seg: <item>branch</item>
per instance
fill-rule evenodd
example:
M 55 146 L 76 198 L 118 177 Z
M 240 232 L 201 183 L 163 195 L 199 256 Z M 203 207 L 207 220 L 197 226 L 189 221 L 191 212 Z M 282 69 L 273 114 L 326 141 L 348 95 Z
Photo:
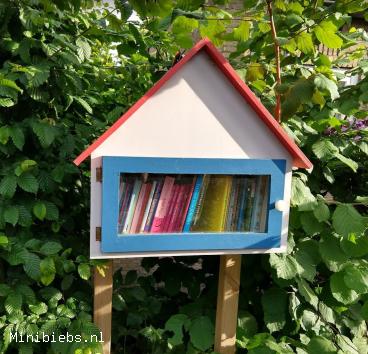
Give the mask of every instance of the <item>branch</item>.
M 267 4 L 268 14 L 269 14 L 270 22 L 272 37 L 274 43 L 274 47 L 276 64 L 276 81 L 278 86 L 281 85 L 281 75 L 280 52 L 280 46 L 277 39 L 277 35 L 274 21 L 271 0 L 266 0 Z M 276 104 L 274 114 L 276 120 L 280 123 L 281 121 L 281 95 L 277 92 L 275 90 L 276 100 Z

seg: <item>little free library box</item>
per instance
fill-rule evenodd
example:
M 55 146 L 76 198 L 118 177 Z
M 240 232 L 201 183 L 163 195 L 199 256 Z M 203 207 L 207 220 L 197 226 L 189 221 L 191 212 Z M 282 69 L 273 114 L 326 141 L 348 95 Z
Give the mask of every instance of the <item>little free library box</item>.
M 172 255 L 217 254 L 235 254 L 281 252 L 286 250 L 291 189 L 292 167 L 311 168 L 311 163 L 236 73 L 227 61 L 208 39 L 199 42 L 108 130 L 74 160 L 77 165 L 91 156 L 91 199 L 90 252 L 91 258 L 111 258 Z

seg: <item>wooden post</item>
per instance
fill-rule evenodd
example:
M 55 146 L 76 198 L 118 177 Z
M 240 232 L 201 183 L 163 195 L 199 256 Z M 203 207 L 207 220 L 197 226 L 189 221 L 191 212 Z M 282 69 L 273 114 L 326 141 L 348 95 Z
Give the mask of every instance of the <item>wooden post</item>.
M 234 354 L 236 347 L 235 343 L 236 339 L 236 335 L 238 308 L 241 262 L 241 255 L 222 255 L 220 259 L 219 279 L 216 317 L 215 338 L 215 351 L 221 354 Z
M 111 337 L 112 303 L 113 277 L 113 261 L 111 260 L 107 263 L 107 267 L 105 270 L 105 276 L 103 277 L 95 267 L 94 274 L 94 322 L 100 329 L 102 333 L 102 338 L 104 342 L 102 345 L 103 347 L 103 354 L 110 354 L 111 348 Z

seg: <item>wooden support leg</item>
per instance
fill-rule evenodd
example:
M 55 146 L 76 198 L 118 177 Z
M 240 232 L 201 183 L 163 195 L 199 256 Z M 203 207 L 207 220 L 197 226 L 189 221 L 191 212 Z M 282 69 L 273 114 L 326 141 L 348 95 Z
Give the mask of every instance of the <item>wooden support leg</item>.
M 217 309 L 216 316 L 215 339 L 215 351 L 221 354 L 234 354 L 236 347 L 235 343 L 236 339 L 237 318 L 238 312 L 238 305 L 241 263 L 241 255 L 223 255 L 220 259 L 219 281 L 218 288 Z
M 94 322 L 100 329 L 102 333 L 103 345 L 103 354 L 110 354 L 111 348 L 111 330 L 112 308 L 112 301 L 113 279 L 113 262 L 109 260 L 107 269 L 105 271 L 105 278 L 95 268 L 94 275 Z

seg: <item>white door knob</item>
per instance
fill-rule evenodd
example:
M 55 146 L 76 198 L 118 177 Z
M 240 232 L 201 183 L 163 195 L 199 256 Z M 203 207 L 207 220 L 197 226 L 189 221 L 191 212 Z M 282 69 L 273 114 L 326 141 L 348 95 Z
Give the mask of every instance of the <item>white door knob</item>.
M 275 202 L 275 206 L 276 210 L 283 212 L 286 211 L 286 206 L 287 208 L 286 202 L 283 200 L 278 200 Z

